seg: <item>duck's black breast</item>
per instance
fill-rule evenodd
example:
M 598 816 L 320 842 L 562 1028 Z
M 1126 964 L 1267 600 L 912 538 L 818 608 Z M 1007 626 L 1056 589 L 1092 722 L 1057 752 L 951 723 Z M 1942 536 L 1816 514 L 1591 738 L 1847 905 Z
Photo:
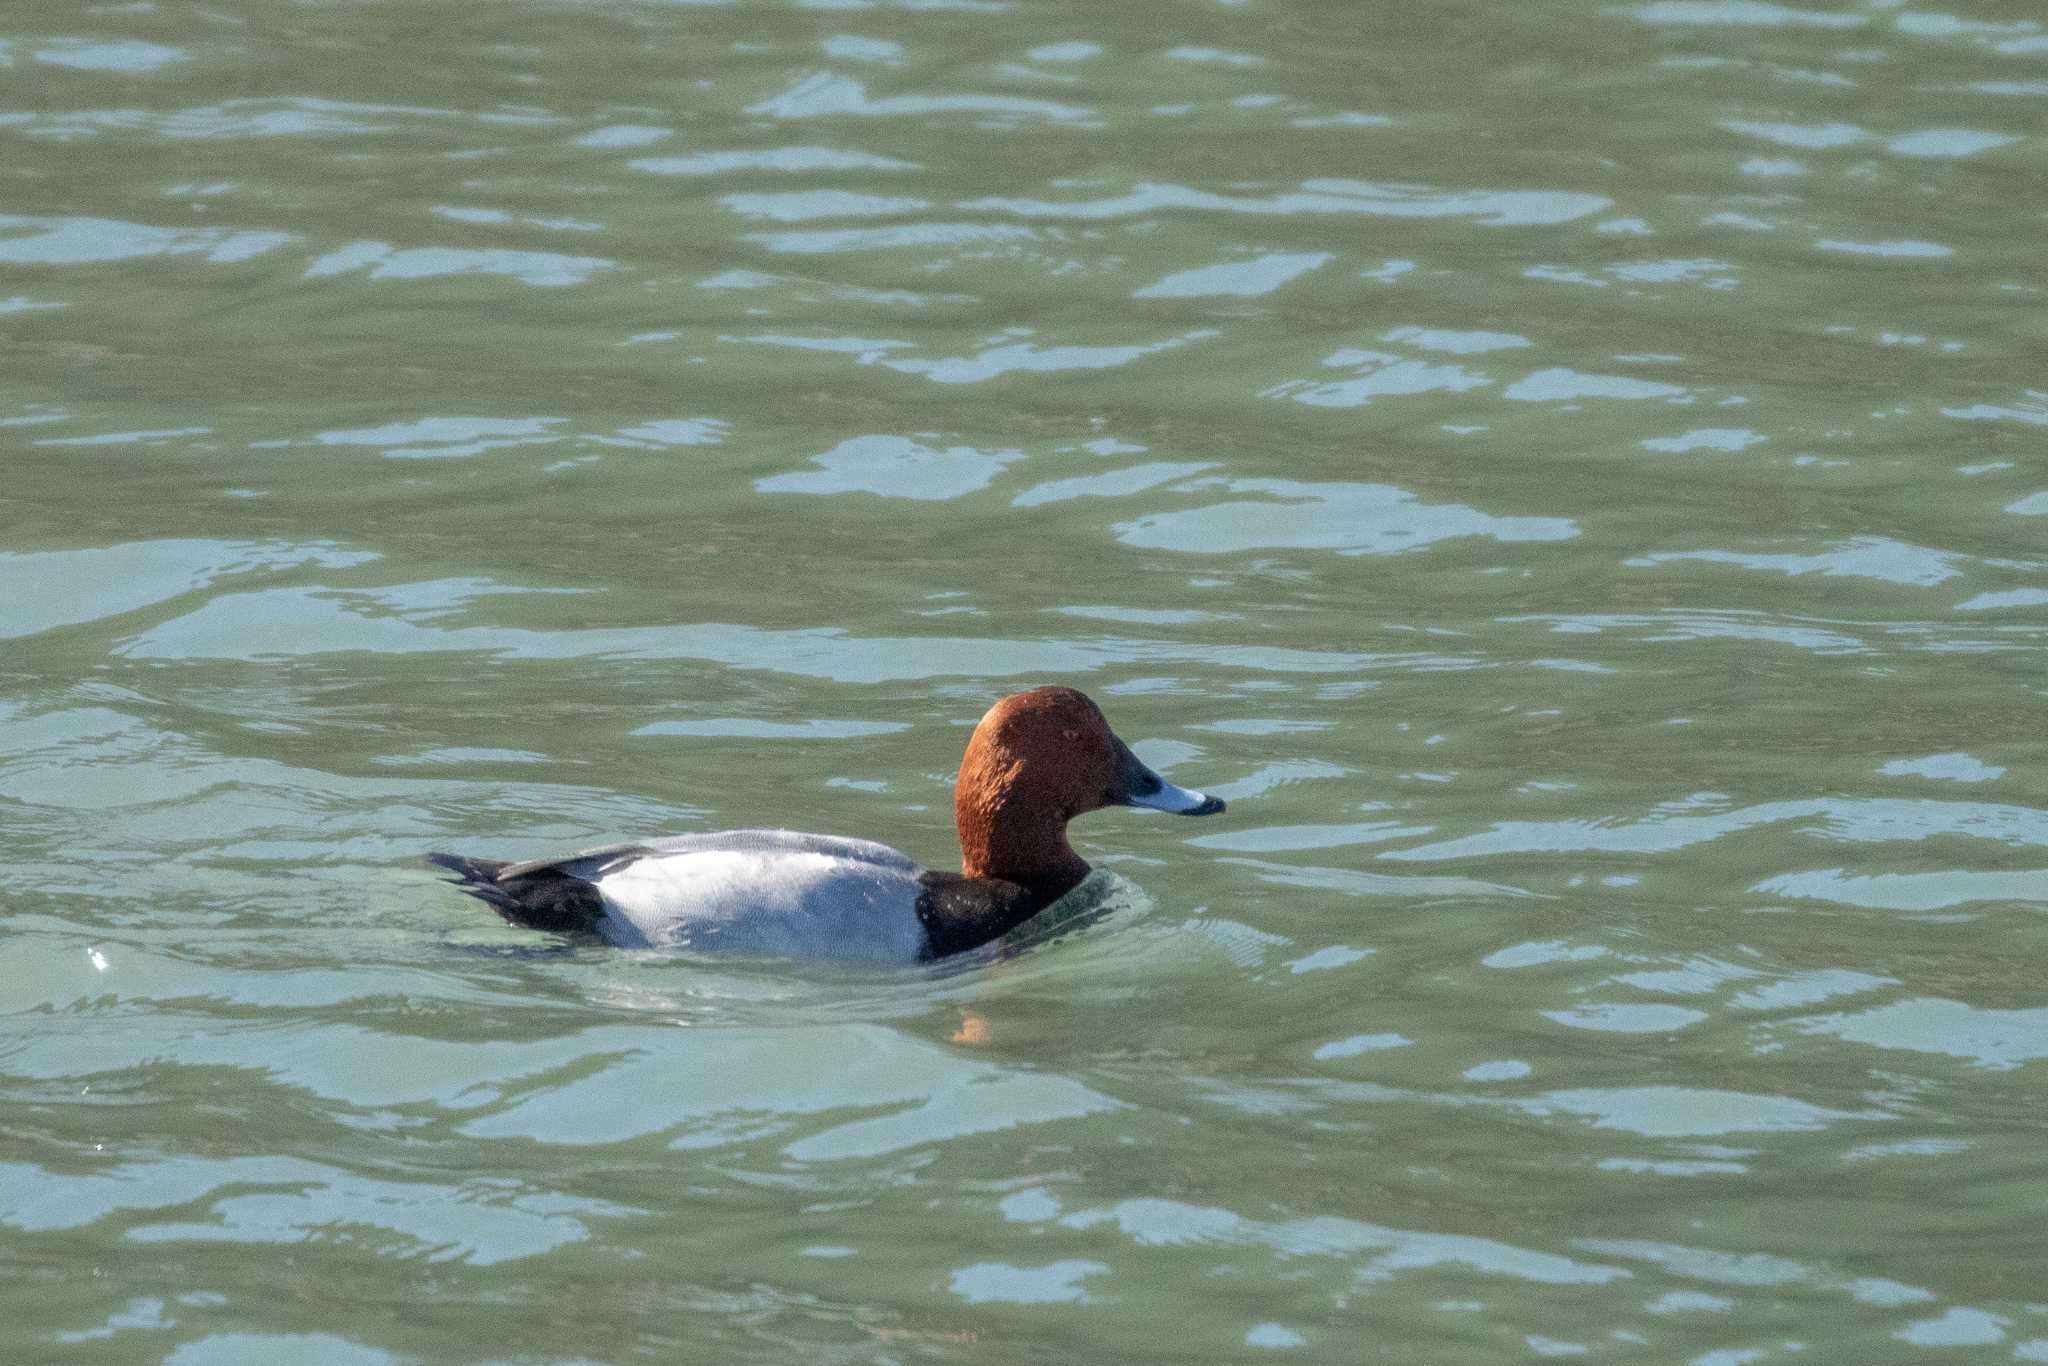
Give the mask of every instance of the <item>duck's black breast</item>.
M 1043 910 L 1076 885 L 1072 882 L 1027 883 L 994 878 L 971 878 L 960 874 L 926 871 L 920 877 L 916 913 L 926 932 L 928 944 L 924 958 L 939 959 L 987 944 Z

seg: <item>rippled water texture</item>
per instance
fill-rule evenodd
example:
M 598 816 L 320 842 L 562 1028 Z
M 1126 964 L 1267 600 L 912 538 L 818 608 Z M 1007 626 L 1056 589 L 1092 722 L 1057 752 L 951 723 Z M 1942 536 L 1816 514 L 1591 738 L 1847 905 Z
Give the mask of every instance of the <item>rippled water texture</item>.
M 1796 7 L 1754 0 L 1378 5 L 1339 0 L 219 3 L 10 7 L 0 22 L 0 842 L 0 1360 L 216 1363 L 1323 1360 L 2048 1361 L 2048 796 L 2048 368 L 2048 16 L 2027 5 Z M 1115 811 L 1079 823 L 1108 911 L 948 970 L 891 973 L 603 951 L 509 931 L 417 866 L 425 848 L 519 857 L 626 835 L 774 824 L 877 838 L 944 866 L 963 729 L 998 695 L 1040 681 L 1087 687 L 1148 762 L 1232 804 L 1214 821 Z

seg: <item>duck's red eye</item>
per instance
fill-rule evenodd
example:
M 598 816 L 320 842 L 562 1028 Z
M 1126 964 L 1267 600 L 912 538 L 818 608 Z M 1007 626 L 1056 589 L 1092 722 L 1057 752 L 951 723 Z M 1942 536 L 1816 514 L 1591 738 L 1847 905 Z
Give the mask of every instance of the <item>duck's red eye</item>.
M 1078 742 L 1080 738 L 1080 733 L 1076 730 L 1068 729 L 1062 731 L 1063 738 L 1069 742 Z

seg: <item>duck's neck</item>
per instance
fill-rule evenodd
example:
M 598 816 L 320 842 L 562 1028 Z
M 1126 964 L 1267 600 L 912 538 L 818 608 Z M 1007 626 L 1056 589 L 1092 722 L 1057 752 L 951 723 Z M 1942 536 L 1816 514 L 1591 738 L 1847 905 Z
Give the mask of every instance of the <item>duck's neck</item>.
M 1064 815 L 1054 810 L 1014 805 L 988 810 L 962 803 L 955 806 L 962 856 L 962 874 L 969 878 L 994 878 L 1017 883 L 1053 900 L 1085 879 L 1091 868 L 1067 843 Z

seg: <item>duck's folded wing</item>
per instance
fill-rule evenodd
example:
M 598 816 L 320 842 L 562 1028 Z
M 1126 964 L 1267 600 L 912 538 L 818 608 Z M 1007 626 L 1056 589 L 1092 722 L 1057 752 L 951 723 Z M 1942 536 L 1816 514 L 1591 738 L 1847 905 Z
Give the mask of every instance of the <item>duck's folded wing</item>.
M 627 841 L 582 850 L 569 854 L 532 859 L 508 864 L 498 871 L 497 878 L 501 881 L 544 873 L 553 873 L 589 881 L 601 876 L 605 872 L 637 859 L 658 853 L 660 841 Z

